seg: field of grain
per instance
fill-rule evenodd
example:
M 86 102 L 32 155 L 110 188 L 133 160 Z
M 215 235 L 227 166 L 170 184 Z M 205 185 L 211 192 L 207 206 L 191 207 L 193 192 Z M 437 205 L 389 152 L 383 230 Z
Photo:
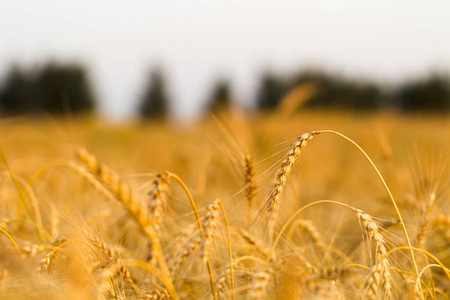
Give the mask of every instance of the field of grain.
M 132 122 L 125 124 L 105 122 L 95 118 L 76 120 L 0 119 L 0 299 L 449 299 L 450 287 L 450 168 L 448 160 L 450 149 L 450 118 L 443 116 L 306 112 L 292 116 L 243 116 L 237 113 L 205 118 L 193 124 Z

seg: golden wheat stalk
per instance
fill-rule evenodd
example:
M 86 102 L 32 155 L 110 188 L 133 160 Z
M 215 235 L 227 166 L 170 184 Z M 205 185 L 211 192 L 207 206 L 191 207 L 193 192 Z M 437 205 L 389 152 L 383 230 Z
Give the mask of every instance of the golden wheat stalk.
M 158 173 L 152 184 L 153 184 L 152 190 L 150 192 L 150 201 L 148 206 L 149 214 L 150 219 L 152 220 L 155 231 L 158 232 L 160 228 L 162 222 L 164 211 L 164 207 L 166 204 L 166 198 L 169 182 L 170 184 L 170 174 L 166 170 L 162 172 Z
M 197 222 L 200 234 L 201 235 L 203 235 L 203 228 L 201 220 L 193 198 L 189 190 L 181 178 L 177 175 L 173 173 L 169 173 L 170 177 L 177 181 L 181 186 L 185 192 L 189 200 Z M 213 297 L 214 300 L 217 300 L 217 296 L 215 290 L 215 285 L 213 275 L 212 267 L 210 261 L 209 256 L 207 256 L 206 261 L 210 282 L 211 290 Z
M 415 273 L 417 276 L 419 273 L 418 266 L 415 257 L 412 244 L 407 231 L 406 226 L 403 220 L 403 218 L 396 202 L 391 192 L 389 187 L 378 169 L 372 160 L 366 152 L 354 141 L 345 135 L 335 131 L 331 130 L 322 130 L 320 131 L 314 131 L 314 134 L 318 135 L 319 134 L 332 134 L 342 138 L 350 143 L 358 149 L 368 161 L 382 183 L 391 201 L 397 215 L 399 219 L 408 246 L 410 250 L 410 253 Z
M 386 298 L 391 299 L 391 280 L 390 265 L 387 256 L 386 243 L 380 232 L 379 226 L 373 220 L 371 216 L 354 207 L 352 209 L 361 225 L 364 229 L 370 241 L 374 241 L 375 243 L 377 262 L 370 270 L 370 274 L 366 284 L 368 290 L 367 295 L 369 299 L 376 299 L 379 285 L 383 285 L 385 292 Z
M 27 243 L 27 244 L 23 246 L 20 248 L 21 256 L 25 258 L 26 257 L 30 257 L 32 258 L 36 256 L 37 254 L 38 253 L 43 251 L 46 249 L 46 245 L 36 244 Z
M 104 293 L 110 289 L 111 286 L 114 291 L 113 293 L 117 295 L 115 283 L 112 279 L 115 275 L 119 273 L 120 269 L 122 266 L 117 258 L 116 260 L 109 260 L 98 263 L 92 267 L 91 272 L 93 274 L 96 284 L 93 290 L 94 297 L 97 299 L 102 299 Z
M 268 273 L 264 271 L 260 271 L 251 275 L 250 284 L 248 295 L 251 300 L 263 299 L 269 280 L 269 275 Z
M 93 233 L 87 230 L 83 230 L 83 233 L 94 246 L 103 252 L 107 259 L 113 260 L 116 256 L 113 251 L 110 247 L 106 246 L 106 244 L 102 241 Z
M 220 273 L 218 277 L 216 282 L 217 286 L 217 294 L 219 298 L 225 291 L 225 289 L 227 285 L 227 279 L 229 275 L 230 277 L 230 270 L 229 266 L 225 266 L 224 270 Z
M 174 246 L 173 248 L 169 253 L 166 258 L 167 261 L 173 263 L 185 249 L 189 241 L 188 239 L 192 237 L 194 233 L 195 229 L 198 225 L 197 223 L 193 223 L 183 229 L 178 235 L 174 237 L 173 242 Z
M 253 163 L 252 156 L 248 154 L 248 155 L 245 156 L 245 170 L 244 174 L 246 190 L 246 195 L 248 203 L 248 220 L 252 220 L 253 201 L 255 197 L 256 193 L 256 187 L 254 179 L 255 179 L 255 171 Z
M 59 248 L 58 246 L 59 246 L 66 242 L 66 239 L 62 237 L 58 237 L 53 241 L 50 244 L 54 249 L 49 250 L 38 262 L 38 271 L 43 271 L 50 272 L 51 268 L 51 266 L 56 257 L 57 252 Z
M 436 195 L 432 192 L 427 202 L 425 214 L 418 234 L 416 238 L 416 247 L 420 248 L 425 239 L 426 233 L 427 233 L 430 220 L 430 216 L 432 211 L 434 207 Z
M 271 215 L 269 221 L 268 230 L 270 245 L 272 240 L 275 227 L 280 204 L 280 197 L 284 189 L 288 176 L 292 170 L 293 165 L 299 157 L 302 149 L 304 149 L 309 141 L 312 139 L 315 133 L 304 133 L 300 135 L 295 142 L 290 145 L 290 150 L 285 154 L 284 158 L 281 163 L 277 173 L 275 177 L 275 183 L 274 183 L 268 198 L 264 206 L 265 210 L 271 212 Z
M 372 217 L 362 211 L 351 206 L 340 202 L 329 200 L 321 200 L 306 205 L 295 212 L 285 224 L 278 234 L 267 257 L 265 267 L 267 268 L 276 247 L 282 235 L 286 230 L 287 228 L 298 215 L 306 209 L 315 205 L 328 203 L 344 207 L 350 209 L 355 213 L 357 218 L 370 240 L 375 242 L 376 250 L 376 255 L 377 261 L 370 271 L 369 277 L 366 284 L 368 290 L 367 294 L 369 298 L 374 299 L 377 294 L 379 285 L 382 284 L 385 290 L 385 294 L 387 298 L 391 298 L 391 280 L 390 265 L 387 256 L 386 244 L 384 239 L 381 234 L 377 223 L 373 221 Z
M 162 289 L 160 290 L 154 290 L 144 294 L 140 299 L 143 300 L 167 300 L 172 299 L 170 295 L 167 290 Z
M 217 203 L 212 204 L 208 205 L 205 220 L 203 225 L 204 231 L 203 229 L 202 241 L 201 246 L 202 252 L 201 256 L 204 263 L 206 263 L 209 255 L 210 249 L 211 248 L 218 220 L 217 221 L 218 214 L 220 209 Z
M 129 186 L 125 183 L 120 181 L 119 176 L 107 167 L 99 164 L 94 156 L 85 150 L 83 149 L 79 151 L 78 156 L 79 160 L 87 166 L 93 174 L 95 174 L 104 185 L 115 195 L 116 199 L 120 201 L 134 218 L 140 227 L 142 231 L 150 240 L 153 246 L 155 257 L 163 274 L 164 283 L 173 298 L 178 299 L 177 294 L 170 276 L 169 270 L 165 261 L 158 236 L 154 229 L 152 222 L 148 219 L 148 211 L 147 207 L 136 194 L 132 192 Z
M 173 274 L 177 271 L 179 267 L 183 264 L 190 255 L 190 254 L 194 252 L 201 243 L 202 241 L 202 237 L 198 237 L 191 241 L 184 251 L 180 253 L 176 259 L 174 261 L 169 270 Z
M 83 230 L 84 235 L 86 236 L 91 243 L 105 255 L 107 260 L 114 261 L 119 259 L 118 254 L 108 246 L 99 238 L 93 233 L 87 230 Z M 119 269 L 119 273 L 121 274 L 123 279 L 128 283 L 136 294 L 140 295 L 142 294 L 139 288 L 135 284 L 127 267 L 122 265 Z

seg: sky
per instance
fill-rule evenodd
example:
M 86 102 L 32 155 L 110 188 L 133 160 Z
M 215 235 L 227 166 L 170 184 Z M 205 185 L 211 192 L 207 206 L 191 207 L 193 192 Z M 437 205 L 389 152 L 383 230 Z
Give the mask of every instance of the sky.
M 0 0 L 0 77 L 4 75 L 12 62 L 27 67 L 52 59 L 83 62 L 88 66 L 100 103 L 100 110 L 106 115 L 114 117 L 130 117 L 137 104 L 150 70 L 155 67 L 163 68 L 167 76 L 174 115 L 183 118 L 191 118 L 203 106 L 213 84 L 220 78 L 230 78 L 237 99 L 247 105 L 252 102 L 261 72 L 269 68 L 282 74 L 308 67 L 319 67 L 353 76 L 373 78 L 385 82 L 396 82 L 433 70 L 450 70 L 450 2 L 433 0 L 425 1 L 363 1 L 357 0 L 325 1 L 198 1 L 163 1 L 141 0 L 115 1 L 92 0 L 88 1 L 74 0 Z

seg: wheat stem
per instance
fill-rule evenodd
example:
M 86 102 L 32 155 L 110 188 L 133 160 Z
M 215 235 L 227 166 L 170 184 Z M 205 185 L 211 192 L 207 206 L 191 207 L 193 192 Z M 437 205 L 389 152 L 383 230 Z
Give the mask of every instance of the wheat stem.
M 232 251 L 230 234 L 229 225 L 226 213 L 222 203 L 220 200 L 216 200 L 217 204 L 218 203 L 223 215 L 227 233 L 228 245 L 229 258 L 230 270 L 231 283 L 232 291 L 232 299 L 235 300 L 234 279 L 233 264 Z
M 421 277 L 426 270 L 432 267 L 436 267 L 441 268 L 443 267 L 437 264 L 430 264 L 426 266 L 420 271 L 420 272 L 418 277 L 416 279 L 414 285 L 414 292 L 416 297 L 420 299 L 423 298 L 423 293 L 421 285 Z M 445 270 L 448 271 L 448 270 L 449 269 Z
M 0 227 L 0 232 L 1 232 L 7 236 L 7 237 L 12 243 L 19 252 L 20 252 L 20 249 L 14 240 L 9 234 L 9 233 L 4 230 L 4 229 Z
M 201 235 L 203 232 L 203 230 L 199 214 L 195 204 L 195 202 L 189 190 L 185 184 L 178 175 L 177 175 L 173 173 L 169 172 L 169 176 L 176 180 L 181 186 L 185 192 L 189 200 L 196 218 L 196 219 L 200 233 Z
M 271 249 L 266 261 L 265 268 L 266 270 L 276 246 L 281 238 L 282 235 L 293 220 L 304 210 L 314 205 L 327 203 L 344 207 L 349 209 L 356 213 L 358 220 L 368 233 L 369 237 L 376 242 L 377 256 L 377 262 L 371 270 L 371 277 L 376 278 L 373 280 L 369 280 L 369 288 L 370 296 L 374 296 L 376 289 L 376 285 L 382 280 L 373 274 L 380 273 L 382 274 L 387 297 L 390 298 L 390 293 L 391 287 L 390 282 L 391 274 L 390 276 L 389 265 L 387 259 L 387 253 L 382 236 L 379 232 L 377 225 L 373 222 L 370 216 L 351 206 L 340 202 L 329 200 L 321 200 L 309 204 L 296 211 L 285 224 L 279 233 Z
M 441 260 L 440 260 L 435 256 L 429 252 L 421 248 L 405 246 L 402 246 L 392 249 L 386 253 L 386 256 L 388 256 L 397 251 L 404 250 L 416 251 L 421 253 L 427 256 L 432 259 L 438 264 L 440 265 L 442 269 L 450 280 L 450 270 L 443 264 Z
M 189 190 L 185 184 L 178 175 L 177 175 L 173 173 L 169 172 L 169 176 L 176 180 L 181 186 L 185 192 L 191 204 L 193 211 L 195 215 L 199 230 L 201 236 L 202 234 L 203 236 L 203 229 L 198 211 L 196 207 L 195 202 Z M 210 284 L 214 300 L 217 300 L 217 294 L 216 296 L 215 286 L 214 282 L 212 269 L 209 257 L 209 255 L 206 256 L 208 273 L 210 278 Z
M 32 214 L 31 210 L 27 204 L 24 196 L 19 186 L 18 179 L 13 172 L 10 167 L 2 151 L 0 149 L 0 157 L 3 162 L 10 177 L 13 182 L 14 186 L 16 189 L 20 199 L 17 214 L 17 219 L 19 219 L 19 216 L 22 210 L 22 206 L 25 207 L 31 219 Z M 42 221 L 40 213 L 39 208 L 34 198 L 31 198 L 32 203 L 35 211 L 35 218 L 37 225 L 35 225 L 38 235 L 41 241 L 45 241 L 42 234 L 42 227 L 43 229 Z M 26 188 L 29 193 L 31 189 L 27 186 L 28 185 L 21 183 Z
M 338 136 L 346 140 L 355 146 L 365 157 L 369 162 L 377 174 L 383 185 L 386 191 L 387 192 L 402 226 L 402 229 L 409 247 L 412 248 L 412 246 L 406 227 L 399 209 L 395 200 L 388 186 L 383 177 L 376 166 L 371 159 L 363 149 L 355 142 L 351 139 L 344 135 L 338 132 L 331 130 L 323 130 L 319 131 L 315 131 L 316 134 L 327 133 L 333 134 Z M 417 276 L 419 272 L 416 260 L 412 249 L 410 249 L 410 252 L 412 260 L 416 275 Z
M 306 205 L 295 212 L 290 218 L 284 225 L 280 231 L 271 248 L 266 260 L 265 267 L 266 269 L 268 265 L 275 249 L 282 235 L 292 221 L 304 210 L 310 207 L 318 204 L 327 203 L 334 204 L 352 209 L 350 208 L 352 207 L 348 205 L 340 202 L 329 200 L 321 200 Z

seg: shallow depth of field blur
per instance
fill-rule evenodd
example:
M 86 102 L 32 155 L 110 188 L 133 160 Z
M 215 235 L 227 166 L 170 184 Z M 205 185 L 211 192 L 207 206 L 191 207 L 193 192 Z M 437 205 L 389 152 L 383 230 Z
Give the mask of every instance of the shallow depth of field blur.
M 234 292 L 230 283 L 226 231 L 223 218 L 219 218 L 209 254 L 218 298 L 230 299 L 233 292 L 238 299 L 262 298 L 299 299 L 336 297 L 355 299 L 367 294 L 367 279 L 375 263 L 375 246 L 350 210 L 330 204 L 319 204 L 307 209 L 293 221 L 282 236 L 266 269 L 268 276 L 263 288 L 252 292 L 254 277 L 263 272 L 270 244 L 267 235 L 268 212 L 260 211 L 268 197 L 280 163 L 289 146 L 300 133 L 331 128 L 350 137 L 360 145 L 374 161 L 393 193 L 405 222 L 412 245 L 431 253 L 415 251 L 419 272 L 432 264 L 420 276 L 423 299 L 445 299 L 450 288 L 448 276 L 435 260 L 449 266 L 449 173 L 448 164 L 450 122 L 447 116 L 407 116 L 390 113 L 369 114 L 331 113 L 310 111 L 287 117 L 275 114 L 245 118 L 240 113 L 223 113 L 214 118 L 207 118 L 183 129 L 169 123 L 137 123 L 117 126 L 94 118 L 70 120 L 41 120 L 5 119 L 1 125 L 2 176 L 1 180 L 2 244 L 2 298 L 56 298 L 157 299 L 168 288 L 149 271 L 128 265 L 135 291 L 121 273 L 106 263 L 117 264 L 128 259 L 138 260 L 158 268 L 155 260 L 148 260 L 150 250 L 147 238 L 119 200 L 107 198 L 87 181 L 67 166 L 67 161 L 82 165 L 76 158 L 77 151 L 84 147 L 120 176 L 147 206 L 150 202 L 153 181 L 158 172 L 166 170 L 178 175 L 190 190 L 201 216 L 206 215 L 206 207 L 217 199 L 223 203 L 228 218 L 234 267 Z M 319 200 L 335 200 L 362 210 L 372 216 L 377 224 L 391 224 L 381 232 L 388 250 L 407 245 L 392 204 L 375 172 L 357 149 L 343 139 L 323 134 L 313 138 L 302 152 L 287 180 L 285 190 L 280 199 L 281 205 L 275 235 L 297 209 Z M 170 266 L 188 249 L 199 234 L 188 197 L 172 178 L 163 208 L 162 223 L 158 233 L 165 258 Z M 180 299 L 208 299 L 212 297 L 207 268 L 201 258 L 201 246 L 191 249 L 171 278 Z M 392 278 L 392 294 L 395 299 L 417 295 L 414 270 L 408 249 L 404 248 L 389 255 Z M 251 212 L 246 191 L 245 156 L 251 154 L 255 172 L 252 184 L 256 189 Z M 86 232 L 91 233 L 114 253 L 111 258 Z M 243 229 L 261 244 L 256 246 L 243 237 Z M 416 245 L 418 236 L 426 225 L 423 241 Z M 383 286 L 379 286 L 377 298 L 384 298 Z M 313 234 L 303 225 L 304 221 L 316 230 Z M 8 232 L 18 248 L 5 236 Z M 436 197 L 430 207 L 430 197 Z M 50 253 L 50 261 L 43 260 Z
M 347 0 L 326 5 L 293 3 L 207 3 L 195 1 L 186 6 L 132 0 L 132 4 L 114 5 L 93 1 L 91 6 L 47 0 L 38 6 L 10 3 L 0 10 L 0 205 L 0 299 L 359 299 L 450 299 L 450 82 L 449 5 L 436 0 L 429 4 L 362 4 Z

